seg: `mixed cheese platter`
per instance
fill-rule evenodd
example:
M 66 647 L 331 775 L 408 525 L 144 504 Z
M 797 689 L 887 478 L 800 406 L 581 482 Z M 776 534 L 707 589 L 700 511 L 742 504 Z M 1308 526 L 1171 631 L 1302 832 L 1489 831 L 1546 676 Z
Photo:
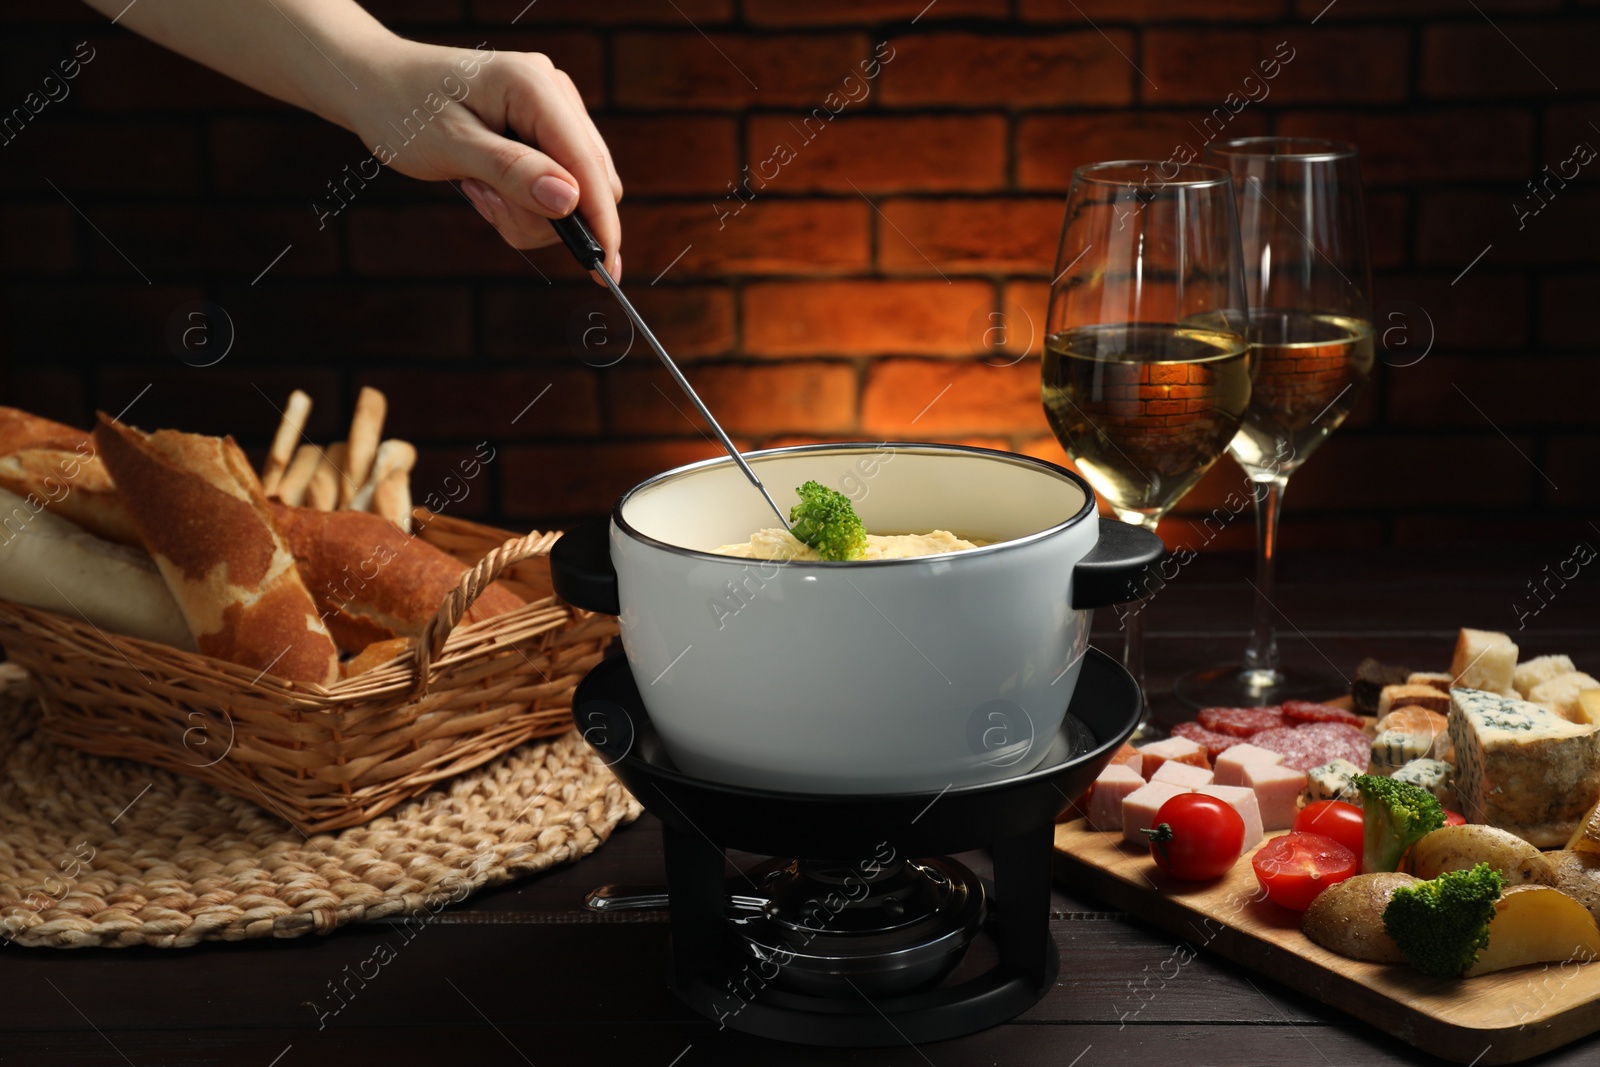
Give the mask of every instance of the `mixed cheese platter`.
M 1465 1063 L 1514 1063 L 1600 1030 L 1600 683 L 1563 655 L 1524 659 L 1508 635 L 1463 628 L 1448 671 L 1417 671 L 1369 660 L 1361 664 L 1348 699 L 1257 708 L 1207 708 L 1159 742 L 1125 747 L 1056 828 L 1057 874 L 1070 887 L 1110 899 L 1187 942 L 1258 970 L 1423 1049 Z

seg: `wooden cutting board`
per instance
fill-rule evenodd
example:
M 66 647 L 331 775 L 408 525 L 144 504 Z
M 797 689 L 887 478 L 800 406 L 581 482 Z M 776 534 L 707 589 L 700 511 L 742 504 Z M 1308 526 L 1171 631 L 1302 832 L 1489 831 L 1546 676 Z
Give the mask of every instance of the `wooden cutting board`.
M 1192 949 L 1210 951 L 1268 976 L 1431 1053 L 1465 1064 L 1510 1064 L 1556 1048 L 1600 1030 L 1600 963 L 1533 966 L 1470 979 L 1442 980 L 1422 976 L 1406 966 L 1356 962 L 1318 947 L 1299 931 L 1299 915 L 1264 901 L 1247 856 L 1224 879 L 1204 885 L 1168 879 L 1157 870 L 1146 849 L 1123 844 L 1119 834 L 1092 831 L 1081 818 L 1056 826 L 1056 877 L 1069 889 L 1096 895 L 1172 934 Z M 1174 973 L 1149 982 L 1182 982 L 1181 953 L 1174 957 Z

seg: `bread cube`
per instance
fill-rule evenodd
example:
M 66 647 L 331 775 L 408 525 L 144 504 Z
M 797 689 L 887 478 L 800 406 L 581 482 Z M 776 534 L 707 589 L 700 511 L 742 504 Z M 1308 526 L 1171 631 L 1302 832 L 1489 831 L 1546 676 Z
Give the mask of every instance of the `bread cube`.
M 1576 671 L 1576 667 L 1570 657 L 1563 655 L 1546 655 L 1533 658 L 1518 664 L 1513 672 L 1513 686 L 1517 694 L 1524 699 L 1531 699 L 1530 692 L 1537 686 L 1565 674 Z
M 1498 694 L 1514 691 L 1513 681 L 1518 655 L 1517 647 L 1506 634 L 1462 628 L 1460 632 L 1452 660 L 1450 671 L 1456 687 Z
M 1582 724 L 1590 723 L 1578 701 L 1578 694 L 1584 690 L 1600 687 L 1600 681 L 1583 672 L 1571 671 L 1534 686 L 1527 695 L 1528 700 L 1547 708 L 1566 719 Z

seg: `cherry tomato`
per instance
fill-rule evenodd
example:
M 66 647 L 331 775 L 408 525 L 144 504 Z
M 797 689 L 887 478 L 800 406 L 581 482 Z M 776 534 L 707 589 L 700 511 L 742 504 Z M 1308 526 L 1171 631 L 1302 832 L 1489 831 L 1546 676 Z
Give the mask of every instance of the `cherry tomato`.
M 1467 822 L 1463 815 L 1454 811 L 1445 810 L 1445 826 L 1463 825 Z
M 1284 907 L 1303 912 L 1325 888 L 1358 873 L 1360 856 L 1332 838 L 1313 833 L 1291 832 L 1273 840 L 1257 851 L 1251 862 L 1258 880 L 1270 900 Z
M 1178 879 L 1199 881 L 1217 878 L 1226 873 L 1238 859 L 1243 846 L 1244 824 L 1242 817 L 1224 801 L 1204 794 L 1186 793 L 1172 797 L 1161 806 L 1156 815 L 1154 829 L 1146 831 L 1151 840 L 1151 853 L 1158 867 L 1167 874 Z
M 1299 812 L 1293 823 L 1292 829 L 1297 832 L 1319 834 L 1331 838 L 1359 856 L 1364 849 L 1364 810 L 1359 806 L 1342 801 L 1324 800 L 1309 804 Z

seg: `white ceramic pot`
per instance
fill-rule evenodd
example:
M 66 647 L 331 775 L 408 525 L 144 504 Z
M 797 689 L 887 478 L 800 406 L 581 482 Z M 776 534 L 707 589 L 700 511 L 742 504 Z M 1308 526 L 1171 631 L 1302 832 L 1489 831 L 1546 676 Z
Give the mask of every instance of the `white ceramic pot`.
M 558 593 L 581 607 L 619 614 L 622 642 L 649 717 L 678 768 L 697 777 L 742 786 L 813 793 L 897 793 L 989 782 L 1029 771 L 1043 759 L 1073 692 L 1093 607 L 1132 598 L 1142 572 L 1162 555 L 1159 540 L 1140 529 L 1097 518 L 1093 492 L 1076 474 L 1047 462 L 997 451 L 936 444 L 850 444 L 794 447 L 746 454 L 749 463 L 787 514 L 799 485 L 813 479 L 848 494 L 870 533 L 948 531 L 986 544 L 976 549 L 904 560 L 782 563 L 721 556 L 708 551 L 778 523 L 760 495 L 728 458 L 689 465 L 651 478 L 621 496 L 606 527 L 578 528 L 558 542 L 552 566 Z

